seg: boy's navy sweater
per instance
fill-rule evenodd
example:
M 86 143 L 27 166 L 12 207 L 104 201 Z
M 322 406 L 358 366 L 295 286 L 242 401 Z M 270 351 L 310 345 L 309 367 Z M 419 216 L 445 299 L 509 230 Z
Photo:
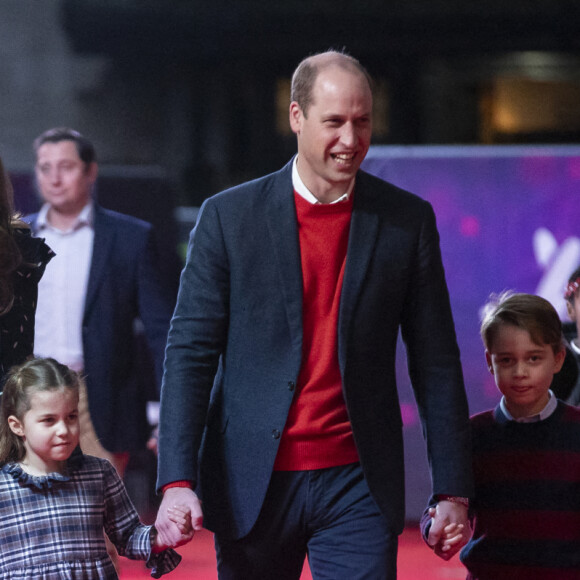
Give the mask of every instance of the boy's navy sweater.
M 580 579 L 580 409 L 559 402 L 553 414 L 544 420 L 531 423 L 520 423 L 508 420 L 499 407 L 473 416 L 471 420 L 473 434 L 475 495 L 470 507 L 470 517 L 474 535 L 461 552 L 460 558 L 468 570 L 467 580 L 557 580 Z M 426 511 L 422 519 L 421 526 L 424 537 L 428 534 L 430 519 Z

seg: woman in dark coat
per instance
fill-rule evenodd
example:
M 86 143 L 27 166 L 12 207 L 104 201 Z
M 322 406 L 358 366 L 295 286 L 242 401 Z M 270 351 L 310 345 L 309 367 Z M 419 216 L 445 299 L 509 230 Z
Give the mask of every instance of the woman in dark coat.
M 22 363 L 33 353 L 35 312 L 38 292 L 38 283 L 44 272 L 46 265 L 55 254 L 42 239 L 33 238 L 28 225 L 18 219 L 14 212 L 12 186 L 0 158 L 0 384 L 2 384 L 5 374 L 13 365 Z

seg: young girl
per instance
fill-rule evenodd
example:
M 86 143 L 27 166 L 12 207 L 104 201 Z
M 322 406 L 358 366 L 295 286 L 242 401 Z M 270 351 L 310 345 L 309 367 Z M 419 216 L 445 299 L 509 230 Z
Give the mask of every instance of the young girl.
M 78 406 L 80 377 L 68 368 L 52 359 L 34 359 L 12 369 L 8 376 L 1 399 L 0 440 L 0 577 L 4 579 L 18 578 L 51 579 L 61 578 L 104 579 L 118 578 L 107 552 L 103 530 L 115 545 L 120 554 L 132 559 L 143 559 L 155 579 L 174 569 L 182 558 L 178 554 L 160 543 L 154 527 L 142 525 L 121 480 L 110 463 L 105 460 L 82 454 L 78 446 L 79 437 Z M 179 545 L 191 539 L 193 534 L 188 514 L 176 507 L 171 515 L 183 534 Z

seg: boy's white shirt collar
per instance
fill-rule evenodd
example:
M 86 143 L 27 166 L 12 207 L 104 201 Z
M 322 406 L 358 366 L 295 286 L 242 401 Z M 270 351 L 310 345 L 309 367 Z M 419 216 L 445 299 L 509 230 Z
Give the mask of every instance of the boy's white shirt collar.
M 508 410 L 505 401 L 505 396 L 502 396 L 500 403 L 500 408 L 508 420 L 520 423 L 529 423 L 541 421 L 547 418 L 556 410 L 557 404 L 557 400 L 553 393 L 550 389 L 548 392 L 550 396 L 549 400 L 545 407 L 538 413 L 527 417 L 518 418 L 514 418 Z
M 311 204 L 322 204 L 305 185 L 299 175 L 297 167 L 297 163 L 298 155 L 296 155 L 293 160 L 292 173 L 292 183 L 295 191 L 303 198 Z M 332 204 L 347 201 L 351 193 L 354 186 L 354 179 L 348 191 L 330 204 Z

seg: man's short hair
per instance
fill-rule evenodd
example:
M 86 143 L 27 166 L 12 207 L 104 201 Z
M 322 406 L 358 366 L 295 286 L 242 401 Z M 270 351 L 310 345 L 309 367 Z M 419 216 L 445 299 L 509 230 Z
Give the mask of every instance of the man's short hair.
M 330 50 L 325 52 L 309 56 L 302 60 L 296 68 L 292 77 L 291 88 L 291 102 L 297 102 L 305 117 L 312 102 L 313 98 L 312 92 L 316 79 L 321 71 L 330 66 L 338 66 L 350 71 L 358 72 L 365 77 L 371 90 L 373 85 L 372 78 L 362 64 L 355 58 L 342 51 Z
M 71 141 L 75 143 L 79 157 L 87 166 L 96 161 L 96 153 L 92 142 L 77 131 L 66 127 L 59 127 L 50 129 L 44 132 L 33 141 L 33 149 L 36 155 L 40 147 L 46 143 L 56 143 L 64 141 Z

